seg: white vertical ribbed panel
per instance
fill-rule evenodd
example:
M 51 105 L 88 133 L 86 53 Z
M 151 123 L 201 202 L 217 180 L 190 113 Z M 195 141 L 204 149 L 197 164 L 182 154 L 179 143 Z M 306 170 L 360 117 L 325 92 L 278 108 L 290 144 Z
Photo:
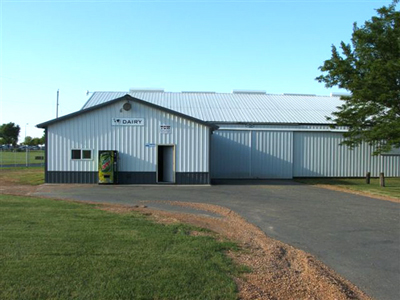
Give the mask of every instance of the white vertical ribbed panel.
M 212 136 L 211 163 L 211 174 L 212 178 L 250 178 L 251 170 L 251 131 L 215 131 Z
M 282 132 L 276 131 L 272 132 L 264 131 L 256 131 L 223 130 L 214 132 L 212 139 L 212 178 L 292 178 L 292 148 L 293 132 Z
M 385 155 L 381 156 L 382 163 L 381 161 L 382 168 L 381 166 L 381 171 L 385 172 L 385 176 L 396 177 L 400 177 L 400 156 L 398 155 Z
M 374 148 L 364 143 L 352 150 L 345 146 L 339 146 L 344 139 L 341 133 L 315 132 L 294 132 L 294 159 L 293 176 L 298 177 L 361 177 L 365 176 L 366 172 L 371 172 L 371 176 L 379 176 L 379 172 L 384 172 L 386 176 L 400 176 L 400 156 L 372 156 Z
M 99 150 L 119 150 L 120 160 L 119 167 L 120 171 L 141 172 L 156 172 L 156 148 L 146 147 L 146 144 L 175 144 L 176 156 L 176 172 L 208 172 L 209 148 L 209 127 L 142 104 L 133 103 L 131 111 L 120 110 L 124 101 L 113 104 L 49 126 L 48 131 L 49 154 L 48 161 L 48 171 L 98 171 L 97 158 Z M 116 118 L 144 118 L 144 126 L 111 126 L 111 119 Z M 71 160 L 71 149 L 89 149 L 93 151 L 93 160 Z M 164 125 L 171 125 L 171 134 L 161 134 L 159 128 Z
M 292 178 L 293 152 L 292 154 L 293 132 L 282 132 L 276 131 L 272 132 L 266 131 L 252 131 L 252 151 L 251 160 L 252 164 L 251 173 L 251 178 Z

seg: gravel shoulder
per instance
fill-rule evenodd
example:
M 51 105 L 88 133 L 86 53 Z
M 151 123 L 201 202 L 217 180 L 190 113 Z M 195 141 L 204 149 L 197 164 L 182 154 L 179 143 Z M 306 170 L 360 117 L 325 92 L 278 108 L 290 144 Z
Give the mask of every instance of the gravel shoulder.
M 370 193 L 366 192 L 357 191 L 344 188 L 336 186 L 324 184 L 316 184 L 312 186 L 326 189 L 343 192 L 356 195 L 359 195 L 376 199 L 393 202 L 396 203 L 400 203 L 400 198 L 396 198 L 387 196 L 383 196 Z

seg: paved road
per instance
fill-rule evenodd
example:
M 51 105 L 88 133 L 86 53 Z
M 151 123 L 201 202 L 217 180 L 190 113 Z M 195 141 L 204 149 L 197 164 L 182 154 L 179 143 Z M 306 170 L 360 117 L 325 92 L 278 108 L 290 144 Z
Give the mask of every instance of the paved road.
M 80 200 L 130 204 L 134 205 L 143 200 L 169 200 L 208 203 L 229 207 L 260 228 L 268 235 L 312 254 L 375 298 L 385 300 L 400 299 L 400 204 L 299 184 L 291 181 L 264 181 L 251 184 L 218 185 L 208 186 L 119 186 L 79 185 L 45 185 L 36 193 L 39 195 Z

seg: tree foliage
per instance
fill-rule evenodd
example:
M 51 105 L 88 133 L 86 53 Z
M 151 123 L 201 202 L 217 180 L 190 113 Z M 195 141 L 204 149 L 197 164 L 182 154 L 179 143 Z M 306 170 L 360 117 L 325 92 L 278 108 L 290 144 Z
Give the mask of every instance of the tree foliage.
M 33 145 L 33 140 L 31 136 L 26 136 L 23 143 L 24 145 L 31 146 Z
M 41 138 L 40 137 L 38 144 L 43 145 L 44 145 L 46 141 L 46 137 L 44 132 Z
M 33 146 L 37 146 L 41 144 L 40 140 L 41 142 L 41 139 L 36 137 L 32 139 L 32 144 Z
M 400 147 L 400 12 L 395 8 L 400 0 L 394 0 L 391 5 L 377 9 L 378 16 L 374 16 L 361 27 L 354 23 L 351 44 L 340 42 L 341 54 L 333 44 L 332 49 L 332 57 L 324 62 L 320 69 L 323 73 L 317 80 L 324 83 L 327 88 L 336 86 L 350 92 L 352 96 L 342 97 L 344 104 L 339 107 L 337 112 L 333 113 L 333 117 L 328 119 L 333 121 L 338 126 L 348 126 L 350 130 L 343 135 L 347 138 L 343 144 L 353 147 L 364 141 L 377 146 L 376 154 Z
M 40 138 L 37 137 L 33 138 L 30 136 L 26 136 L 24 140 L 23 144 L 27 146 L 36 146 L 44 144 L 44 137 Z
M 0 137 L 2 140 L 4 144 L 11 144 L 16 147 L 18 141 L 18 137 L 20 132 L 20 128 L 19 125 L 15 125 L 14 123 L 10 122 L 11 123 L 2 124 L 0 127 Z

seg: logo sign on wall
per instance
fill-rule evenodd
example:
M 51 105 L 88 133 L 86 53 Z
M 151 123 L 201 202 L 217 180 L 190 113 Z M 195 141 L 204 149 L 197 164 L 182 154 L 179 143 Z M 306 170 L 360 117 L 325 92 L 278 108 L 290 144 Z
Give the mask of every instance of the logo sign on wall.
M 115 126 L 143 126 L 144 124 L 144 119 L 142 118 L 112 118 L 112 125 Z
M 163 134 L 170 134 L 171 132 L 171 126 L 169 125 L 160 125 L 160 133 Z

